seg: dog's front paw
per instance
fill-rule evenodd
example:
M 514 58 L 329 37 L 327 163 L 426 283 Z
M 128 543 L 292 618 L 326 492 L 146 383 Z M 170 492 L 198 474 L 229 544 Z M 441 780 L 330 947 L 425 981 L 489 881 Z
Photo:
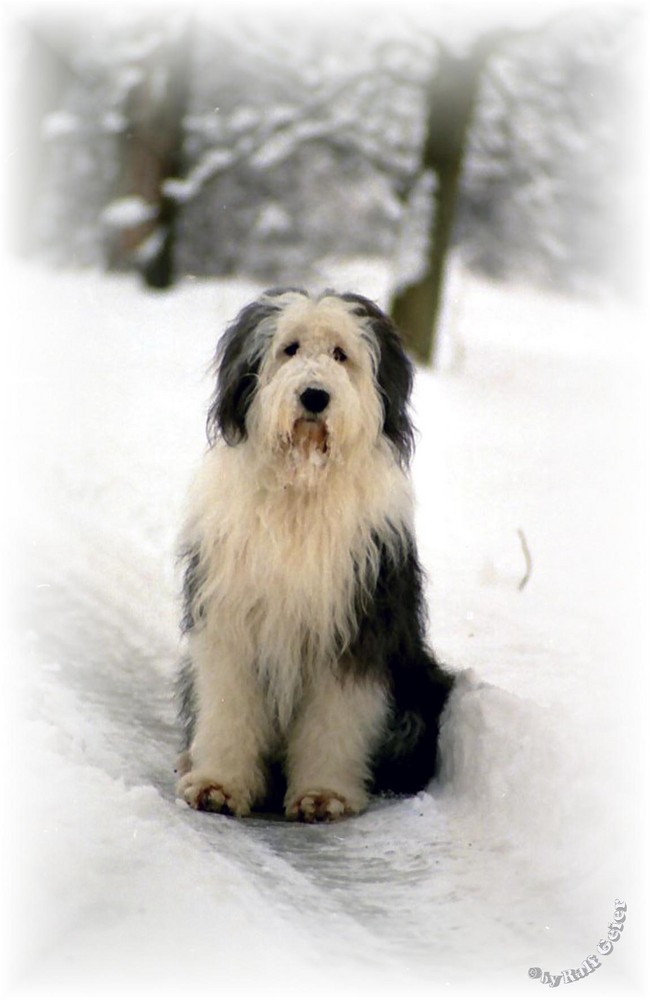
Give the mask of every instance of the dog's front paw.
M 239 789 L 232 785 L 223 783 L 205 772 L 199 771 L 190 771 L 182 777 L 177 786 L 177 792 L 192 808 L 202 811 L 225 813 L 239 817 L 245 816 L 250 813 L 252 798 L 251 793 L 244 789 Z
M 286 807 L 286 815 L 288 819 L 306 822 L 331 821 L 340 819 L 358 812 L 361 806 L 355 808 L 344 795 L 330 790 L 320 789 L 306 791 L 288 803 Z

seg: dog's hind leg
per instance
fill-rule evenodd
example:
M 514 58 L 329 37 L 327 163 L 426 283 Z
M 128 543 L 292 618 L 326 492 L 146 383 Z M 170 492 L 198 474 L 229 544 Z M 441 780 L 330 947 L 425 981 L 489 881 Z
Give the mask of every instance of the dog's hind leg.
M 247 815 L 256 801 L 264 796 L 266 781 L 265 755 L 271 740 L 271 727 L 266 707 L 252 664 L 247 664 L 223 643 L 207 637 L 206 630 L 191 638 L 191 655 L 195 689 L 196 718 L 193 736 L 189 751 L 189 769 L 178 781 L 178 794 L 192 807 L 201 810 L 230 813 L 237 816 Z
M 285 805 L 287 818 L 306 821 L 331 820 L 357 813 L 366 806 L 368 799 L 366 787 L 370 776 L 370 760 L 382 733 L 387 715 L 387 698 L 384 686 L 374 680 L 358 679 L 352 676 L 339 677 L 330 669 L 326 669 L 309 684 L 288 738 L 287 759 L 287 790 Z

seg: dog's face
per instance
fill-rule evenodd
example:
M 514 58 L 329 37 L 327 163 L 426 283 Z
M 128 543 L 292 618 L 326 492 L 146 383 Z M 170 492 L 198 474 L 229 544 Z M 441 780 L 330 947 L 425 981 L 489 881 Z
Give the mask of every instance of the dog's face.
M 413 374 L 395 328 L 377 306 L 360 296 L 327 292 L 315 300 L 297 289 L 265 293 L 258 301 L 245 308 L 225 333 L 218 353 L 219 369 L 217 388 L 208 416 L 208 434 L 212 441 L 218 433 L 233 447 L 249 439 L 262 460 L 284 460 L 292 471 L 309 470 L 309 479 L 336 463 L 361 460 L 384 434 L 402 465 L 408 462 L 412 445 L 412 429 L 407 410 Z

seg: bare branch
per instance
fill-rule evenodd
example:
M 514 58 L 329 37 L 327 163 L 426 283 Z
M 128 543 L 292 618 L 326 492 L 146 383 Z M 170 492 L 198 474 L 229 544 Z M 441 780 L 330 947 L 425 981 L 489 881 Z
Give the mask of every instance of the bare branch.
M 525 573 L 520 582 L 518 588 L 520 592 L 525 588 L 532 574 L 532 558 L 525 534 L 522 529 L 518 529 L 518 535 L 525 561 L 526 568 Z

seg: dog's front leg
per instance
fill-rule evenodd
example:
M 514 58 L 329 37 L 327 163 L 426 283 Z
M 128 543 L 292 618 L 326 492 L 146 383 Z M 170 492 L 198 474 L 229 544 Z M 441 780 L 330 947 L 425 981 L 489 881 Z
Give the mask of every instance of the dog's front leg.
M 384 686 L 378 682 L 346 676 L 339 677 L 329 668 L 311 681 L 288 739 L 286 813 L 288 818 L 312 822 L 318 820 L 332 820 L 360 812 L 368 802 L 367 786 L 371 756 L 383 729 L 388 711 L 387 695 Z
M 265 787 L 264 753 L 270 740 L 270 725 L 264 700 L 257 681 L 253 663 L 246 661 L 223 641 L 214 641 L 205 630 L 192 638 L 191 648 L 197 708 L 195 733 L 190 749 L 190 769 L 178 782 L 178 792 L 193 808 L 242 816 L 247 815 L 255 801 L 262 797 Z

